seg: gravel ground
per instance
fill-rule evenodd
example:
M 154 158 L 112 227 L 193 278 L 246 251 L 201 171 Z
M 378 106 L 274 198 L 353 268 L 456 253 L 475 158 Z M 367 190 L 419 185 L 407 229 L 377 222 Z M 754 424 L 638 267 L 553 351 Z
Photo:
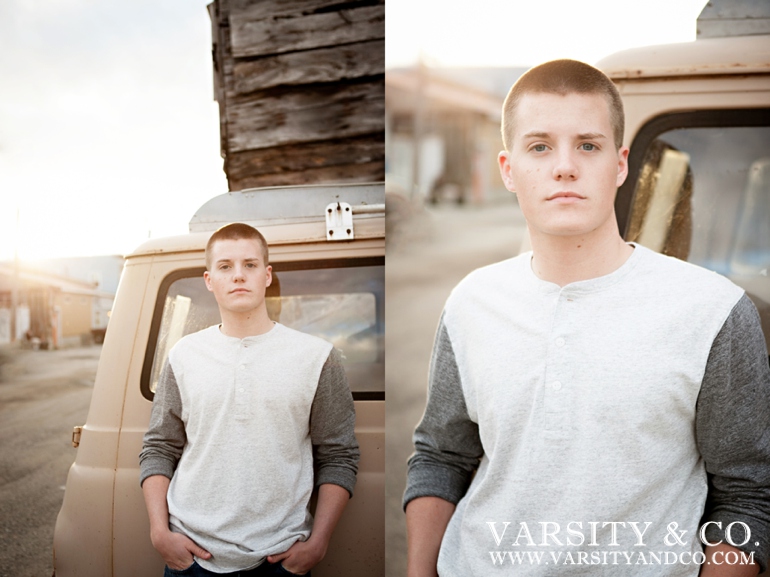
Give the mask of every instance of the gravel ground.
M 88 347 L 50 351 L 15 350 L 6 349 L 1 352 L 4 362 L 0 364 L 0 477 L 0 517 L 3 521 L 0 531 L 0 577 L 49 577 L 52 573 L 52 545 L 55 520 L 62 502 L 68 469 L 74 461 L 76 451 L 71 444 L 72 426 L 85 424 L 101 346 Z

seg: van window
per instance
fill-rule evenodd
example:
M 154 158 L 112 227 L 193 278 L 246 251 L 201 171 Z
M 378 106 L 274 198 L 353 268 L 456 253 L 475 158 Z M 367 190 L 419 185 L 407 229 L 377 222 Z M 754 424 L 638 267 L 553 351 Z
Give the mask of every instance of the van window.
M 273 281 L 267 291 L 266 302 L 270 318 L 287 326 L 322 338 L 332 343 L 342 354 L 346 372 L 354 396 L 357 400 L 384 399 L 384 266 L 381 258 L 329 263 L 313 263 L 313 268 L 279 263 L 273 264 Z M 153 396 L 160 373 L 170 350 L 182 336 L 222 322 L 212 293 L 207 290 L 202 277 L 204 269 L 191 269 L 174 273 L 162 283 L 156 308 L 142 379 L 142 392 L 149 400 Z
M 770 130 L 767 111 L 755 111 L 754 119 L 764 118 L 765 125 L 753 126 L 730 125 L 724 121 L 749 119 L 752 111 L 741 111 L 731 115 L 721 111 L 710 114 L 677 115 L 675 121 L 658 123 L 658 131 L 642 130 L 631 148 L 637 159 L 632 184 L 634 189 L 624 237 L 657 251 L 700 265 L 725 275 L 744 288 L 759 310 L 766 338 L 770 335 L 770 173 Z

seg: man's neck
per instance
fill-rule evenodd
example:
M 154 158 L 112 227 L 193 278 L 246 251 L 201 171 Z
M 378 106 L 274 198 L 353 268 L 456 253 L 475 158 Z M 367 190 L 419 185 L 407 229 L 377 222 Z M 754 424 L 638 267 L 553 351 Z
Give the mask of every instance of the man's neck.
M 242 313 L 236 313 L 220 310 L 222 321 L 220 329 L 222 333 L 228 336 L 241 339 L 248 337 L 261 335 L 267 333 L 273 328 L 274 324 L 268 317 L 266 310 L 259 309 Z
M 592 237 L 561 237 L 546 235 L 532 235 L 533 258 L 531 263 L 534 274 L 542 280 L 556 284 L 562 287 L 575 282 L 596 278 L 610 274 L 622 266 L 633 252 L 633 247 L 627 244 L 616 230 L 615 234 Z

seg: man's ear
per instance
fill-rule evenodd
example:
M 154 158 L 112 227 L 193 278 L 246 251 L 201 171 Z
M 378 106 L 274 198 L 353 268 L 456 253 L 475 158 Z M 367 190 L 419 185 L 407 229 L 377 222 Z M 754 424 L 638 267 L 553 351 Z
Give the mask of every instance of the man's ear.
M 266 287 L 270 286 L 272 282 L 272 265 L 267 265 L 266 270 L 267 276 Z
M 503 150 L 498 155 L 498 162 L 501 176 L 505 186 L 508 190 L 514 193 L 516 192 L 514 183 L 512 177 L 508 151 Z
M 213 292 L 213 289 L 211 285 L 211 281 L 210 276 L 208 271 L 205 271 L 203 275 L 204 281 L 207 289 L 211 292 Z
M 619 157 L 617 181 L 616 186 L 619 187 L 624 183 L 627 177 L 628 173 L 628 164 L 629 148 L 624 146 L 619 149 L 618 154 Z

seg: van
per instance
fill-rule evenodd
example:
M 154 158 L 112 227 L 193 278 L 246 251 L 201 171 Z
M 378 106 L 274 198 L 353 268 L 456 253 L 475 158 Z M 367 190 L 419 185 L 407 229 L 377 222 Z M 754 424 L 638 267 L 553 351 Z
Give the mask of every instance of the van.
M 190 234 L 147 241 L 127 257 L 98 368 L 86 424 L 74 428 L 73 443 L 79 449 L 68 475 L 63 504 L 56 523 L 54 538 L 54 577 L 141 577 L 163 574 L 164 561 L 150 543 L 148 519 L 139 482 L 139 454 L 149 419 L 156 383 L 171 346 L 183 336 L 220 322 L 217 305 L 203 283 L 205 245 L 213 231 L 229 222 L 245 222 L 259 229 L 268 241 L 274 280 L 266 295 L 269 316 L 282 324 L 326 339 L 341 351 L 356 408 L 356 435 L 362 452 L 355 492 L 335 532 L 325 559 L 313 570 L 314 577 L 384 575 L 384 264 L 385 244 L 384 183 L 253 189 L 219 195 L 200 208 L 190 222 Z

